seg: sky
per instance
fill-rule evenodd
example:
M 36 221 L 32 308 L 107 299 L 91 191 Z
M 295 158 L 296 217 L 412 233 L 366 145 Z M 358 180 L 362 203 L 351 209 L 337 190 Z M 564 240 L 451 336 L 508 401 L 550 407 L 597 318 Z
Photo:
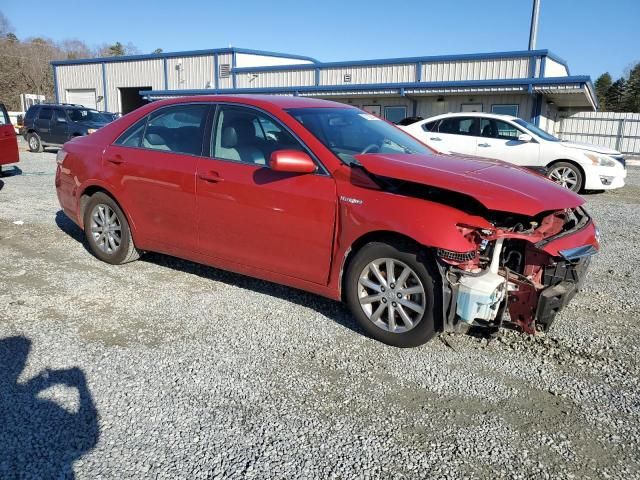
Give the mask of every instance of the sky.
M 146 54 L 159 47 L 166 51 L 196 50 L 231 46 L 307 55 L 322 61 L 332 61 L 521 50 L 527 50 L 532 0 L 421 0 L 417 1 L 361 0 L 278 0 L 178 1 L 110 0 L 106 2 L 32 0 L 27 15 L 21 2 L 1 2 L 0 9 L 14 26 L 17 37 L 43 36 L 57 41 L 73 38 L 83 40 L 92 47 L 118 41 L 124 44 L 131 42 Z M 540 21 L 537 48 L 548 49 L 567 61 L 573 75 L 592 75 L 593 80 L 607 70 L 616 79 L 632 64 L 640 61 L 640 36 L 638 30 L 640 15 L 640 0 L 541 0 Z

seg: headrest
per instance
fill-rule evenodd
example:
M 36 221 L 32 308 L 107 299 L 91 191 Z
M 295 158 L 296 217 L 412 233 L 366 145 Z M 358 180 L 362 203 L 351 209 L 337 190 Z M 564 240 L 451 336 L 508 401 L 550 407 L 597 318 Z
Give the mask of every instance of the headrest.
M 228 126 L 223 129 L 221 141 L 221 148 L 233 148 L 237 145 L 238 141 L 238 135 L 236 129 L 232 126 Z

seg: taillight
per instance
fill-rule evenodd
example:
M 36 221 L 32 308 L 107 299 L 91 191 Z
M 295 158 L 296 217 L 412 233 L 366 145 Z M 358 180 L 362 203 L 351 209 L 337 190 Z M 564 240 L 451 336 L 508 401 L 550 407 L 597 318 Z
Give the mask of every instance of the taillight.
M 58 165 L 61 165 L 64 161 L 67 155 L 67 152 L 62 148 L 60 148 L 57 153 L 56 157 L 56 161 Z

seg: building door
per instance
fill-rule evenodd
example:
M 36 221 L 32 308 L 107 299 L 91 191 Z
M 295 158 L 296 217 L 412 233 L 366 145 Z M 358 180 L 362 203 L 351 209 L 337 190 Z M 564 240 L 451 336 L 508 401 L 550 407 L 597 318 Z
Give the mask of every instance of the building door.
M 71 89 L 66 91 L 66 103 L 81 105 L 88 108 L 95 109 L 96 107 L 96 96 L 95 89 Z
M 369 113 L 381 118 L 382 114 L 381 105 L 363 105 L 363 110 Z
M 121 87 L 118 89 L 120 94 L 120 112 L 124 115 L 148 103 L 139 93 L 141 91 L 153 90 L 151 86 L 140 86 L 138 87 Z
M 460 112 L 483 112 L 483 104 L 481 103 L 468 103 L 467 104 L 463 104 L 462 103 Z

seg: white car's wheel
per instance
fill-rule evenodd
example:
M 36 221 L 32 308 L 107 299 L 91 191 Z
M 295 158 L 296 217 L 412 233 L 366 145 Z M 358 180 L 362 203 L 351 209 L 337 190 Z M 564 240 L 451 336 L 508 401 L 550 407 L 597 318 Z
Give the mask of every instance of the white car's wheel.
M 582 190 L 584 183 L 583 174 L 577 166 L 571 163 L 565 162 L 559 162 L 552 165 L 549 169 L 547 174 L 548 178 L 558 184 L 575 192 L 578 192 Z

